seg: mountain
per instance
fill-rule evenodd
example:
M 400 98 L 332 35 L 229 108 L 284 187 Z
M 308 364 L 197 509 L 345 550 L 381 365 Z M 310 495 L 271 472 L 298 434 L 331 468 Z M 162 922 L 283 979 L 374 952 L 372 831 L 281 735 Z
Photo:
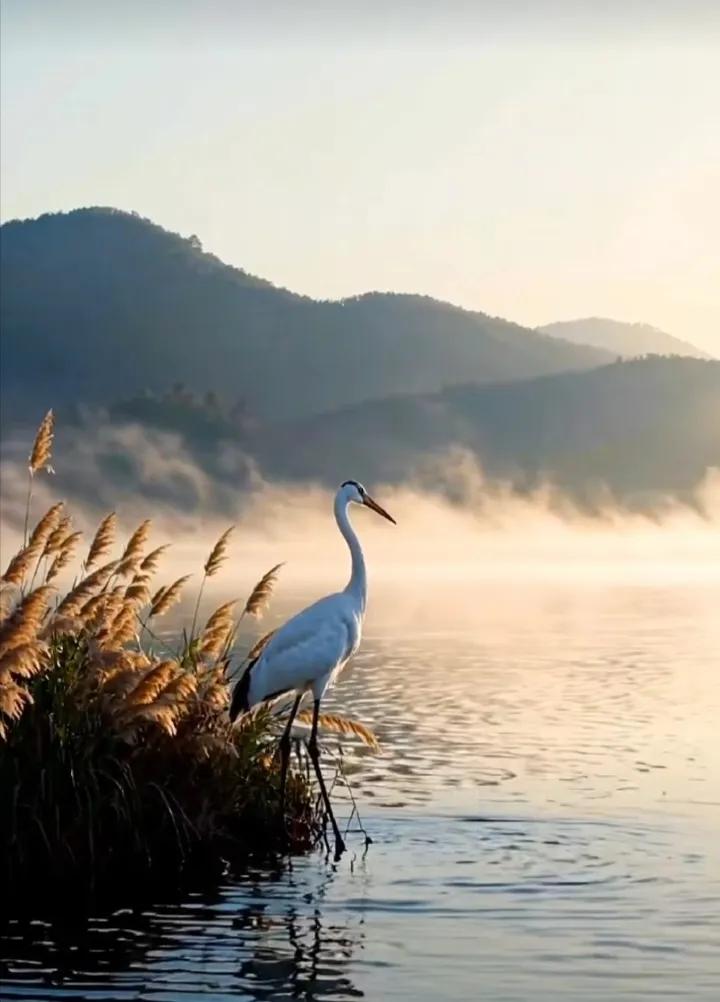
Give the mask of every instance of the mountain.
M 196 236 L 185 239 L 133 214 L 95 207 L 4 224 L 0 232 L 3 419 L 7 424 L 36 418 L 49 404 L 60 410 L 79 401 L 98 405 L 148 389 L 160 393 L 176 382 L 201 393 L 209 389 L 233 401 L 241 399 L 248 411 L 265 420 L 291 419 L 391 394 L 433 392 L 455 383 L 522 379 L 554 372 L 586 369 L 609 360 L 607 352 L 549 337 L 511 323 L 419 296 L 374 293 L 338 302 L 320 302 L 279 289 L 204 252 Z
M 707 359 L 712 357 L 691 344 L 649 325 L 640 323 L 627 323 L 605 318 L 589 318 L 569 321 L 556 322 L 537 328 L 538 332 L 578 344 L 591 346 L 611 352 L 618 357 L 629 358 L 649 354 L 676 355 Z
M 256 441 L 256 455 L 263 470 L 269 475 L 317 479 L 332 484 L 350 474 L 371 482 L 408 480 L 427 463 L 428 457 L 458 445 L 473 454 L 489 476 L 509 480 L 519 489 L 531 488 L 547 478 L 583 501 L 591 501 L 606 487 L 623 500 L 655 500 L 665 494 L 682 495 L 696 487 L 709 467 L 720 467 L 720 361 L 654 357 L 610 364 L 587 372 L 558 374 L 527 381 L 485 386 L 455 386 L 434 394 L 400 396 L 367 403 L 265 431 Z

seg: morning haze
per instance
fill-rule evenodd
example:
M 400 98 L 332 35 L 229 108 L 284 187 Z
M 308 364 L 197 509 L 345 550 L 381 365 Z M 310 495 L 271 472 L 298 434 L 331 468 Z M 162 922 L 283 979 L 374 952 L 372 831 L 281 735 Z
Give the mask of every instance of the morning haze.
M 717 6 L 712 4 L 610 4 L 591 14 L 583 3 L 516 4 L 444 4 L 442 15 L 424 4 L 351 6 L 343 14 L 322 4 L 306 6 L 236 4 L 114 5 L 22 3 L 6 0 L 2 9 L 3 220 L 85 205 L 110 205 L 135 210 L 174 231 L 201 235 L 204 245 L 224 260 L 314 298 L 337 298 L 375 289 L 419 293 L 532 326 L 589 315 L 651 324 L 716 355 L 720 352 L 720 309 L 717 298 L 720 131 L 717 127 Z

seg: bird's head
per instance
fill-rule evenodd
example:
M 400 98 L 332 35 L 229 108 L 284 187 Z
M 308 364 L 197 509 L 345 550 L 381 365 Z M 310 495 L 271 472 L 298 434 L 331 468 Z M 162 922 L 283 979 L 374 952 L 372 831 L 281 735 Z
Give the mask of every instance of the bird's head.
M 352 503 L 358 504 L 369 508 L 396 525 L 395 519 L 376 502 L 367 492 L 362 484 L 354 480 L 347 480 L 340 487 L 338 493 L 339 498 L 347 504 Z

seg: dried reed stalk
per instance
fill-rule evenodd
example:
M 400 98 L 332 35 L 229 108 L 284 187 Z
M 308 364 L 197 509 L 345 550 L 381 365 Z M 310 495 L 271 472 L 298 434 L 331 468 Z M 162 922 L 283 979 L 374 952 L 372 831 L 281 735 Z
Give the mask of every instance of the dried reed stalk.
M 43 556 L 49 556 L 59 551 L 68 535 L 73 521 L 69 515 L 62 515 L 57 525 L 47 537 L 43 552 Z
M 49 462 L 51 457 L 54 431 L 54 418 L 53 411 L 49 410 L 43 419 L 38 429 L 28 461 L 28 484 L 25 513 L 23 539 L 23 545 L 27 544 L 33 480 L 36 472 L 42 468 L 52 472 Z
M 33 564 L 42 554 L 44 543 L 41 537 L 34 542 L 31 540 L 13 556 L 1 579 L 6 583 L 21 586 Z
M 233 611 L 238 602 L 237 598 L 224 603 L 215 610 L 208 619 L 205 626 L 205 631 L 211 631 L 221 626 L 225 626 L 228 621 L 232 624 L 233 618 Z
M 174 582 L 165 588 L 162 588 L 153 596 L 149 616 L 150 618 L 162 615 L 168 611 L 179 599 L 182 589 L 192 575 L 185 575 Z
M 23 686 L 19 685 L 11 679 L 7 679 L 0 687 L 0 712 L 5 716 L 11 720 L 17 720 L 21 715 L 26 704 L 32 702 L 32 697 L 28 690 Z
M 43 547 L 52 532 L 57 528 L 64 507 L 63 502 L 56 502 L 42 517 L 38 522 L 31 533 L 28 545 L 32 545 L 39 542 Z
M 145 606 L 149 601 L 151 595 L 144 576 L 136 574 L 132 581 L 125 590 L 125 598 L 134 605 L 136 609 Z
M 323 730 L 357 737 L 367 746 L 376 752 L 380 746 L 376 736 L 370 728 L 358 721 L 336 714 L 319 713 L 318 718 L 318 724 Z M 297 714 L 296 720 L 302 724 L 312 726 L 313 710 L 303 710 Z
M 165 687 L 155 698 L 154 703 L 165 705 L 178 711 L 182 709 L 188 710 L 190 706 L 184 706 L 197 691 L 197 679 L 192 673 L 181 671 L 171 679 Z
M 119 610 L 112 621 L 107 634 L 106 645 L 112 647 L 119 648 L 130 641 L 135 639 L 137 631 L 137 619 L 135 610 L 133 606 L 124 602 L 121 596 Z
M 207 621 L 205 627 L 200 636 L 198 652 L 201 658 L 208 660 L 217 659 L 229 643 L 234 631 L 234 623 L 233 610 L 238 600 L 232 600 L 225 603 L 213 612 Z
M 140 678 L 136 687 L 128 694 L 127 701 L 128 707 L 136 706 L 152 702 L 174 677 L 178 665 L 176 661 L 166 660 L 153 665 L 144 676 Z
M 17 645 L 8 651 L 0 657 L 0 680 L 7 677 L 11 674 L 15 676 L 27 679 L 39 673 L 43 668 L 47 651 L 46 645 L 38 640 Z
M 114 573 L 118 576 L 126 576 L 127 574 L 134 573 L 143 558 L 143 553 L 149 534 L 151 524 L 150 520 L 145 520 L 139 525 L 130 538 L 122 554 Z
M 151 551 L 143 560 L 140 565 L 140 571 L 144 572 L 150 575 L 154 574 L 156 572 L 160 557 L 169 548 L 169 544 L 164 544 Z
M 230 526 L 220 537 L 214 546 L 204 566 L 204 572 L 206 577 L 211 577 L 217 572 L 227 556 L 227 549 L 230 537 L 234 531 L 234 526 Z
M 194 642 L 196 624 L 206 580 L 217 572 L 226 558 L 226 554 L 229 538 L 235 528 L 231 525 L 219 538 L 212 549 L 204 565 L 204 573 L 196 599 L 190 631 L 190 642 Z
M 52 409 L 47 412 L 38 429 L 28 461 L 31 474 L 35 474 L 39 470 L 47 467 L 51 458 L 54 432 L 54 415 Z
M 85 571 L 89 570 L 100 558 L 108 553 L 114 543 L 117 525 L 117 517 L 115 512 L 111 512 L 101 521 L 89 548 L 88 555 L 85 561 Z
M 12 649 L 36 639 L 41 626 L 46 614 L 52 590 L 49 586 L 43 585 L 28 593 L 15 608 L 11 615 L 6 618 L 0 627 L 0 656 Z
M 46 576 L 46 583 L 50 583 L 71 560 L 78 541 L 81 537 L 82 533 L 78 531 L 70 534 L 64 539 L 60 545 L 58 554 L 50 567 Z
M 207 671 L 200 677 L 197 688 L 197 694 L 201 705 L 214 710 L 224 710 L 227 705 L 229 697 L 228 690 L 224 677 L 223 667 L 216 667 Z
M 263 576 L 253 589 L 244 607 L 243 614 L 248 614 L 253 616 L 259 618 L 267 606 L 277 579 L 278 573 L 283 564 L 281 563 L 276 565 Z
M 72 589 L 66 595 L 61 601 L 56 611 L 56 615 L 73 615 L 80 611 L 90 599 L 94 596 L 96 591 L 104 586 L 108 580 L 116 565 L 116 561 L 112 561 L 99 568 L 84 578 Z

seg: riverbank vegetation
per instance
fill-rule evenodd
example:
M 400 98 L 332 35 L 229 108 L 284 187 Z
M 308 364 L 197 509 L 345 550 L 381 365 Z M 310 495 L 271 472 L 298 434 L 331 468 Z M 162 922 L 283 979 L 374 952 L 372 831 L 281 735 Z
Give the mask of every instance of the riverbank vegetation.
M 218 572 L 224 560 L 231 529 L 218 540 L 205 564 L 192 620 L 176 644 L 162 639 L 162 617 L 176 604 L 189 582 L 185 576 L 156 588 L 154 580 L 166 546 L 149 547 L 150 521 L 143 521 L 122 545 L 117 545 L 117 516 L 106 515 L 86 549 L 62 503 L 56 503 L 30 528 L 32 482 L 50 463 L 54 421 L 50 412 L 42 423 L 29 460 L 29 489 L 24 544 L 3 573 L 0 627 L 0 878 L 5 906 L 12 909 L 39 899 L 60 906 L 64 899 L 122 891 L 122 896 L 159 881 L 177 881 L 196 871 L 216 872 L 254 851 L 303 850 L 313 845 L 322 829 L 311 788 L 301 770 L 289 775 L 285 830 L 278 822 L 278 767 L 274 750 L 277 721 L 268 710 L 250 716 L 232 728 L 227 718 L 228 678 L 242 620 L 260 615 L 268 602 L 278 570 L 277 566 L 263 576 L 244 603 L 225 602 L 201 623 L 198 616 L 203 585 Z M 77 560 L 80 566 L 63 594 L 56 587 Z

